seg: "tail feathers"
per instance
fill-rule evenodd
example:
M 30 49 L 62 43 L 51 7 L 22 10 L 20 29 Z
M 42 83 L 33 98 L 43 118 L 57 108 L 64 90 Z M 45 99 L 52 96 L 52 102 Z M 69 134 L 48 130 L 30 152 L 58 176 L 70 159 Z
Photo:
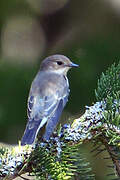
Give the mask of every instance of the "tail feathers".
M 22 146 L 28 144 L 30 145 L 33 144 L 34 141 L 37 135 L 39 128 L 40 123 L 36 123 L 35 125 L 34 123 L 34 127 L 30 129 L 28 125 L 27 126 L 25 130 L 24 134 L 22 138 L 21 143 Z

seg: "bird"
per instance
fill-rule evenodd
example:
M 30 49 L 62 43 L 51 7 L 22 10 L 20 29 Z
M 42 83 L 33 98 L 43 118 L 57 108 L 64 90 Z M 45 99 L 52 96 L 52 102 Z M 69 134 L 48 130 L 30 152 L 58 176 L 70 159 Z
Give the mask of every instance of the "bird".
M 34 143 L 38 133 L 43 127 L 45 127 L 45 131 L 42 137 L 43 141 L 49 141 L 50 138 L 59 121 L 60 117 L 65 106 L 68 100 L 69 92 L 70 92 L 68 79 L 67 77 L 67 73 L 70 68 L 80 66 L 70 61 L 72 60 L 69 59 L 69 58 L 63 55 L 55 54 L 57 55 L 52 55 L 44 59 L 41 64 L 40 69 L 37 74 L 32 83 L 28 97 L 27 110 L 28 121 L 23 136 L 21 140 L 21 144 L 22 146 L 28 144 L 28 145 L 32 145 Z

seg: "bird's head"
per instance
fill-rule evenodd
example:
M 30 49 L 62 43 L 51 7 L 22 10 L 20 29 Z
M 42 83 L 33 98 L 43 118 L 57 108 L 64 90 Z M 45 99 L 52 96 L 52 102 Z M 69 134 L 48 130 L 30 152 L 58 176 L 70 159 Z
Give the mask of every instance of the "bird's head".
M 79 67 L 79 65 L 75 64 L 74 63 L 70 61 L 70 59 L 63 55 L 54 55 L 50 56 L 44 59 L 44 60 L 41 64 L 41 70 L 43 70 L 55 72 L 59 74 L 63 74 L 66 75 L 69 69 L 73 67 Z

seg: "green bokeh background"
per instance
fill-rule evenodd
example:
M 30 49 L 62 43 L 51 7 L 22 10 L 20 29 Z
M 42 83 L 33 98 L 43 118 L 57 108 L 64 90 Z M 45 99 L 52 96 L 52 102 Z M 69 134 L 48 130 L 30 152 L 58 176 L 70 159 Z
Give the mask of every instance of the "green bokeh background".
M 68 104 L 66 106 L 62 120 L 66 119 L 69 117 L 78 117 L 85 111 L 85 105 L 90 105 L 96 101 L 94 90 L 97 86 L 97 81 L 103 71 L 104 72 L 114 61 L 118 62 L 120 58 L 120 15 L 118 11 L 119 6 L 112 6 L 111 1 L 99 0 L 87 0 L 83 2 L 78 0 L 74 1 L 70 0 L 61 8 L 56 11 L 53 10 L 51 13 L 42 12 L 39 10 L 36 11 L 28 2 L 30 1 L 19 1 L 15 0 L 11 1 L 7 0 L 1 0 L 0 3 L 0 141 L 4 143 L 15 144 L 21 139 L 22 134 L 23 134 L 27 119 L 26 113 L 27 99 L 31 83 L 39 68 L 41 60 L 47 56 L 53 54 L 63 54 L 69 57 L 74 62 L 80 65 L 80 68 L 71 70 L 68 75 L 70 82 L 70 87 L 71 91 Z M 7 50 L 3 45 L 6 40 L 4 36 L 5 24 L 9 22 L 11 18 L 15 18 L 19 16 L 21 19 L 32 17 L 42 29 L 44 33 L 45 43 L 44 48 L 37 58 L 31 57 L 32 61 L 26 61 L 26 57 L 21 60 L 19 56 L 13 56 L 14 62 L 12 59 L 6 52 Z M 97 179 L 101 179 L 101 176 L 98 172 Z M 19 43 L 16 43 L 16 49 L 19 49 Z M 16 41 L 14 40 L 9 48 L 12 48 L 12 46 Z M 34 33 L 39 30 L 34 29 Z M 28 47 L 26 45 L 26 51 L 28 51 Z M 9 27 L 7 31 L 9 35 Z M 22 41 L 23 45 L 26 41 Z M 103 165 L 97 163 L 101 166 Z

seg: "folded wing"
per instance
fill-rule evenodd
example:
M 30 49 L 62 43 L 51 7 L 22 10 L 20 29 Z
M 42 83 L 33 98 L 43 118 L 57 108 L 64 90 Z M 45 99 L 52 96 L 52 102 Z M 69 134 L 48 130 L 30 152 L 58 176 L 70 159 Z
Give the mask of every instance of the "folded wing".
M 41 128 L 47 123 L 44 136 L 42 137 L 46 140 L 49 140 L 50 136 L 51 135 L 59 120 L 61 114 L 66 103 L 68 98 L 68 94 L 64 94 L 66 95 L 63 97 L 56 96 L 56 94 L 52 96 L 39 97 L 41 96 L 39 95 L 30 95 L 28 101 L 28 122 L 23 136 L 21 141 L 21 145 L 30 144 L 32 144 L 34 141 L 37 135 L 40 128 Z

